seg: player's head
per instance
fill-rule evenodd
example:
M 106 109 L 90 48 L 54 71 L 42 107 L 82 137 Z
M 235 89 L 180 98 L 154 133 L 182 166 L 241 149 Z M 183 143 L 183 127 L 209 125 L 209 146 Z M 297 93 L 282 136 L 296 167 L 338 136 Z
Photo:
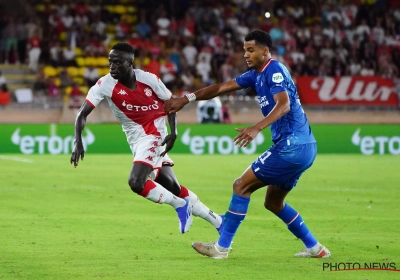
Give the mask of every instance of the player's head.
M 265 63 L 270 57 L 270 50 L 272 46 L 272 39 L 270 35 L 266 32 L 260 30 L 256 30 L 251 32 L 245 36 L 244 45 L 244 49 L 245 53 L 244 55 L 247 64 L 249 68 L 253 68 L 259 70 Z
M 118 80 L 130 74 L 133 67 L 133 63 L 135 50 L 130 44 L 126 43 L 116 43 L 112 48 L 109 54 L 109 61 L 110 73 L 112 77 Z

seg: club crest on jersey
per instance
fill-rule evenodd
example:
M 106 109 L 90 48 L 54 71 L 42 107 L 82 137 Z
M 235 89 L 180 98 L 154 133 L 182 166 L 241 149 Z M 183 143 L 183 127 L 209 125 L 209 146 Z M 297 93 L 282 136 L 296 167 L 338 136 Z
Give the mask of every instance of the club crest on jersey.
M 145 88 L 144 91 L 147 97 L 148 95 L 149 97 L 152 96 L 152 90 L 149 88 Z
M 127 95 L 127 91 L 126 93 L 122 88 L 118 93 L 118 94 L 123 95 Z
M 272 76 L 272 82 L 277 83 L 281 83 L 284 79 L 282 74 L 280 73 L 274 73 Z

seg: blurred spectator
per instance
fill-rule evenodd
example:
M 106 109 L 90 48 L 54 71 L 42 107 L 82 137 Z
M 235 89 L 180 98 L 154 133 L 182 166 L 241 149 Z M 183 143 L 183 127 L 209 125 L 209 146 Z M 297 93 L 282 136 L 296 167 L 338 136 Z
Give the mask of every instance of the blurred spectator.
M 189 90 L 193 90 L 194 88 L 194 77 L 189 68 L 187 67 L 185 68 L 184 68 L 183 72 L 180 77 L 184 87 Z
M 73 83 L 72 86 L 71 91 L 69 95 L 69 108 L 72 109 L 79 109 L 82 103 L 82 98 L 84 95 L 84 93 L 80 90 L 78 85 L 77 83 Z
M 72 47 L 68 45 L 64 47 L 62 55 L 63 61 L 63 66 L 77 66 L 75 59 L 76 55 L 76 54 L 75 50 L 71 48 Z
M 121 20 L 116 24 L 115 29 L 115 38 L 118 40 L 123 40 L 127 39 L 129 34 L 132 32 L 131 27 L 128 23 L 125 18 L 121 18 Z
M 33 37 L 29 38 L 28 43 L 28 56 L 29 64 L 28 66 L 31 72 L 36 73 L 38 69 L 39 57 L 40 59 L 41 52 L 40 43 L 39 32 L 37 29 L 34 33 Z
M 33 85 L 33 94 L 35 98 L 47 96 L 47 87 L 46 78 L 44 75 L 43 71 L 40 71 L 37 75 L 35 81 Z
M 0 86 L 7 85 L 7 81 L 5 77 L 0 70 Z
M 136 31 L 139 33 L 141 37 L 145 38 L 149 37 L 151 30 L 152 30 L 150 25 L 147 23 L 145 15 L 141 15 L 140 18 L 139 22 L 136 26 Z
M 196 57 L 198 53 L 198 52 L 197 48 L 193 45 L 193 41 L 192 39 L 188 39 L 186 42 L 186 45 L 183 47 L 182 52 L 187 64 L 190 68 L 194 69 L 196 64 Z
M 223 103 L 222 108 L 222 123 L 228 123 L 228 124 L 232 123 L 232 122 L 229 109 L 230 109 L 230 102 L 229 100 L 225 100 Z
M 202 81 L 208 84 L 211 83 L 210 76 L 212 68 L 211 67 L 210 63 L 208 63 L 205 57 L 201 57 L 196 65 L 196 71 L 197 75 L 201 77 Z
M 50 63 L 53 67 L 57 67 L 61 65 L 62 64 L 62 60 L 63 52 L 60 46 L 60 42 L 59 41 L 55 41 L 51 46 L 49 50 L 50 59 Z
M 63 67 L 59 73 L 58 76 L 60 80 L 60 86 L 61 88 L 65 88 L 72 85 L 73 81 L 72 77 L 68 74 L 67 69 L 66 67 Z
M 8 23 L 5 28 L 5 33 L 4 33 L 6 40 L 6 45 L 5 64 L 6 64 L 12 61 L 18 64 L 19 64 L 18 51 L 18 43 L 17 30 L 17 26 L 13 17 L 10 17 Z
M 8 105 L 10 102 L 10 92 L 9 92 L 7 87 L 6 84 L 2 84 L 0 87 L 0 106 Z
M 166 57 L 168 58 L 164 59 L 160 66 L 160 70 L 161 78 L 162 81 L 169 90 L 172 91 L 175 89 L 176 81 L 176 75 L 178 71 L 178 69 L 176 65 L 170 58 L 171 57 Z
M 47 92 L 49 97 L 55 97 L 59 96 L 60 93 L 59 88 L 56 84 L 54 78 L 49 78 L 47 82 Z
M 88 88 L 92 87 L 97 81 L 100 77 L 98 70 L 92 65 L 89 65 L 85 67 L 85 69 L 83 75 L 84 80 Z
M 159 34 L 160 41 L 161 43 L 166 44 L 168 40 L 169 34 L 170 36 L 170 31 L 171 21 L 167 15 L 166 11 L 163 9 L 162 11 L 161 9 L 160 15 L 156 21 L 158 36 Z
M 22 16 L 17 19 L 16 29 L 17 33 L 17 48 L 18 56 L 17 54 L 18 60 L 19 62 L 24 63 L 26 62 L 26 50 L 28 37 L 28 33 L 26 25 Z

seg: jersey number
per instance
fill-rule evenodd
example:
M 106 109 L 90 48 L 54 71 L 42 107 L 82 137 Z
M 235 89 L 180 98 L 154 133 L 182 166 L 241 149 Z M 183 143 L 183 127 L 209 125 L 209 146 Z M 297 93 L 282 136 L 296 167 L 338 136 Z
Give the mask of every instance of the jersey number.
M 270 151 L 267 151 L 265 156 L 263 157 L 260 156 L 259 159 L 262 164 L 264 164 L 266 159 L 272 154 Z

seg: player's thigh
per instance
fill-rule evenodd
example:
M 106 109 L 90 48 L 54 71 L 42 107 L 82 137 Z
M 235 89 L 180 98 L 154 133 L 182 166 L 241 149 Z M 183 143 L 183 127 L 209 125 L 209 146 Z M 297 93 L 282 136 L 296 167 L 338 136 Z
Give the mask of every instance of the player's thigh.
M 252 193 L 258 189 L 265 186 L 265 184 L 256 177 L 250 165 L 243 173 L 240 177 L 235 180 L 233 186 L 233 192 L 236 194 L 248 197 L 250 197 L 251 193 Z
M 153 170 L 152 167 L 146 164 L 144 164 L 140 162 L 137 162 L 133 164 L 131 171 L 129 175 L 129 180 L 132 181 L 136 181 L 145 182 L 148 178 Z
M 148 175 L 152 180 L 156 179 L 164 161 L 164 157 L 159 156 L 164 151 L 164 147 L 161 145 L 162 141 L 162 137 L 149 136 L 142 139 L 137 143 L 130 146 L 134 157 L 134 162 L 133 160 L 134 165 L 141 164 L 146 165 L 150 167 L 152 171 Z M 173 162 L 171 160 L 172 164 L 173 166 Z
M 291 190 L 296 184 L 302 173 L 312 165 L 316 155 L 316 146 L 314 142 L 309 144 L 296 145 L 290 146 L 278 145 L 274 145 L 261 155 L 252 163 L 252 169 L 256 177 L 267 185 L 275 185 L 287 190 Z

